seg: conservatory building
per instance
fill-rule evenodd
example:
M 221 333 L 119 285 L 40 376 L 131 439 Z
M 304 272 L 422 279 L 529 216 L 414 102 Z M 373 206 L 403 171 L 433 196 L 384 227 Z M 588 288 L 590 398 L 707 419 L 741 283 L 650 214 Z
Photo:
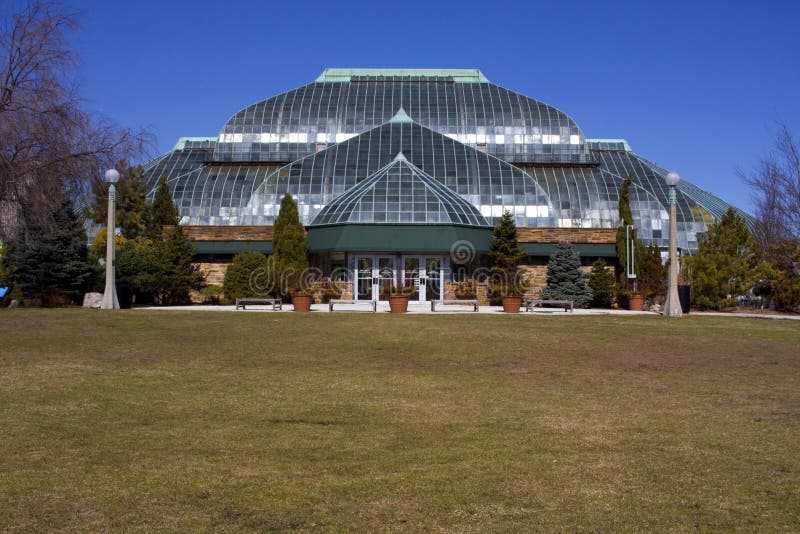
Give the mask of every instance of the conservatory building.
M 650 245 L 668 246 L 668 189 L 663 179 L 668 171 L 633 152 L 623 139 L 587 139 L 575 120 L 556 108 L 490 82 L 479 70 L 327 69 L 311 83 L 245 107 L 230 118 L 216 137 L 182 137 L 173 149 L 145 165 L 149 201 L 163 175 L 181 215 L 183 230 L 194 243 L 198 260 L 215 283 L 234 254 L 245 249 L 271 253 L 272 229 L 283 195 L 292 194 L 307 231 L 312 262 L 325 273 L 344 272 L 353 280 L 355 299 L 378 299 L 382 288 L 399 276 L 416 285 L 419 301 L 442 297 L 444 285 L 485 263 L 493 226 L 506 210 L 512 214 L 519 229 L 519 239 L 532 267 L 542 266 L 559 241 L 569 240 L 587 263 L 598 257 L 614 258 L 620 186 L 627 177 L 631 177 L 630 200 L 637 235 Z M 684 179 L 677 189 L 678 246 L 686 252 L 697 248 L 698 238 L 730 205 Z

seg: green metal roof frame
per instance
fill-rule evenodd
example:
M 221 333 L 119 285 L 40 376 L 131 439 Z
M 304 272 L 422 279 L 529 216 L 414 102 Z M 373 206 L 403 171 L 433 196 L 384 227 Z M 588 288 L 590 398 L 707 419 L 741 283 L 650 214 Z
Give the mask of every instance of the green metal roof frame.
M 418 77 L 422 76 L 429 77 L 451 77 L 455 83 L 490 83 L 479 69 L 413 69 L 391 68 L 326 68 L 314 82 L 350 82 L 353 76 L 389 76 Z
M 585 140 L 587 144 L 597 143 L 595 144 L 604 143 L 619 143 L 623 144 L 627 152 L 632 152 L 631 147 L 627 140 L 623 139 L 603 138 L 586 138 Z
M 187 142 L 206 142 L 217 141 L 217 137 L 180 137 L 176 143 L 172 150 L 174 151 L 179 150 L 183 150 Z

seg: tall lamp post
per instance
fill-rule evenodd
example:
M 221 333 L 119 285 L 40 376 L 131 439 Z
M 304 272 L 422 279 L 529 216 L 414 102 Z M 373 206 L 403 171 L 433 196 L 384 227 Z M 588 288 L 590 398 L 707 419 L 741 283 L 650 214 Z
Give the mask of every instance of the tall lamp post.
M 105 174 L 105 182 L 109 184 L 108 203 L 107 233 L 106 238 L 107 242 L 106 253 L 106 280 L 105 289 L 101 305 L 101 309 L 120 309 L 115 284 L 115 185 L 118 181 L 120 176 L 119 172 L 115 169 L 108 169 Z
M 669 187 L 669 266 L 668 289 L 663 315 L 671 317 L 682 317 L 682 312 L 678 292 L 678 268 L 677 245 L 676 198 L 676 187 L 680 180 L 680 176 L 674 172 L 669 172 L 664 180 Z

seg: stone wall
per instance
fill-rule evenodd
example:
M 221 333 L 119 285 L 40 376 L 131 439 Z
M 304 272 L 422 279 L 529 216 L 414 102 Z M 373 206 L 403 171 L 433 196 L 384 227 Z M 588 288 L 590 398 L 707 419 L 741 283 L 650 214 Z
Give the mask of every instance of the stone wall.
M 190 225 L 181 227 L 183 233 L 190 241 L 272 241 L 274 230 L 274 226 L 194 226 Z
M 518 242 L 523 243 L 557 243 L 565 241 L 575 244 L 579 243 L 588 244 L 615 244 L 617 228 L 539 228 L 520 227 L 518 230 Z
M 209 284 L 222 286 L 227 269 L 230 264 L 228 263 L 202 262 L 193 264 L 202 272 L 206 275 L 206 283 Z

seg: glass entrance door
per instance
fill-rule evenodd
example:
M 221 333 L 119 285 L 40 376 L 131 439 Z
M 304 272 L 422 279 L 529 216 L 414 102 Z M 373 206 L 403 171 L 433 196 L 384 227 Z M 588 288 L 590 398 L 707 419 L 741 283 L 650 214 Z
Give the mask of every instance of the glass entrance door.
M 356 283 L 355 300 L 360 301 L 387 300 L 392 287 L 395 274 L 395 256 L 359 255 L 354 257 L 354 271 Z
M 373 295 L 374 300 L 388 301 L 388 297 L 392 290 L 393 283 L 395 279 L 395 258 L 388 256 L 376 256 L 377 264 L 377 286 Z
M 412 292 L 409 295 L 410 302 L 420 301 L 424 303 L 424 288 L 421 295 L 420 278 L 422 272 L 420 258 L 415 256 L 403 256 L 403 276 L 404 286 L 407 288 L 413 288 Z
M 432 300 L 442 300 L 445 283 L 450 280 L 449 269 L 449 258 L 445 256 L 411 255 L 396 256 L 371 254 L 350 256 L 356 286 L 355 291 L 355 301 L 369 301 L 373 300 L 386 301 L 399 274 L 405 287 L 414 288 L 410 295 L 410 302 L 423 303 Z
M 449 280 L 448 269 L 449 265 L 448 258 L 443 256 L 404 255 L 402 260 L 404 269 L 403 276 L 407 286 L 413 286 L 415 290 L 411 297 L 412 302 L 424 303 L 431 300 L 442 300 L 444 283 Z
M 373 258 L 370 256 L 359 256 L 355 258 L 355 275 L 356 283 L 355 300 L 372 300 L 373 288 Z
M 427 300 L 442 300 L 443 288 L 444 290 L 443 277 L 444 273 L 443 266 L 443 261 L 441 257 L 425 257 L 425 272 L 426 276 L 425 281 L 425 292 Z

